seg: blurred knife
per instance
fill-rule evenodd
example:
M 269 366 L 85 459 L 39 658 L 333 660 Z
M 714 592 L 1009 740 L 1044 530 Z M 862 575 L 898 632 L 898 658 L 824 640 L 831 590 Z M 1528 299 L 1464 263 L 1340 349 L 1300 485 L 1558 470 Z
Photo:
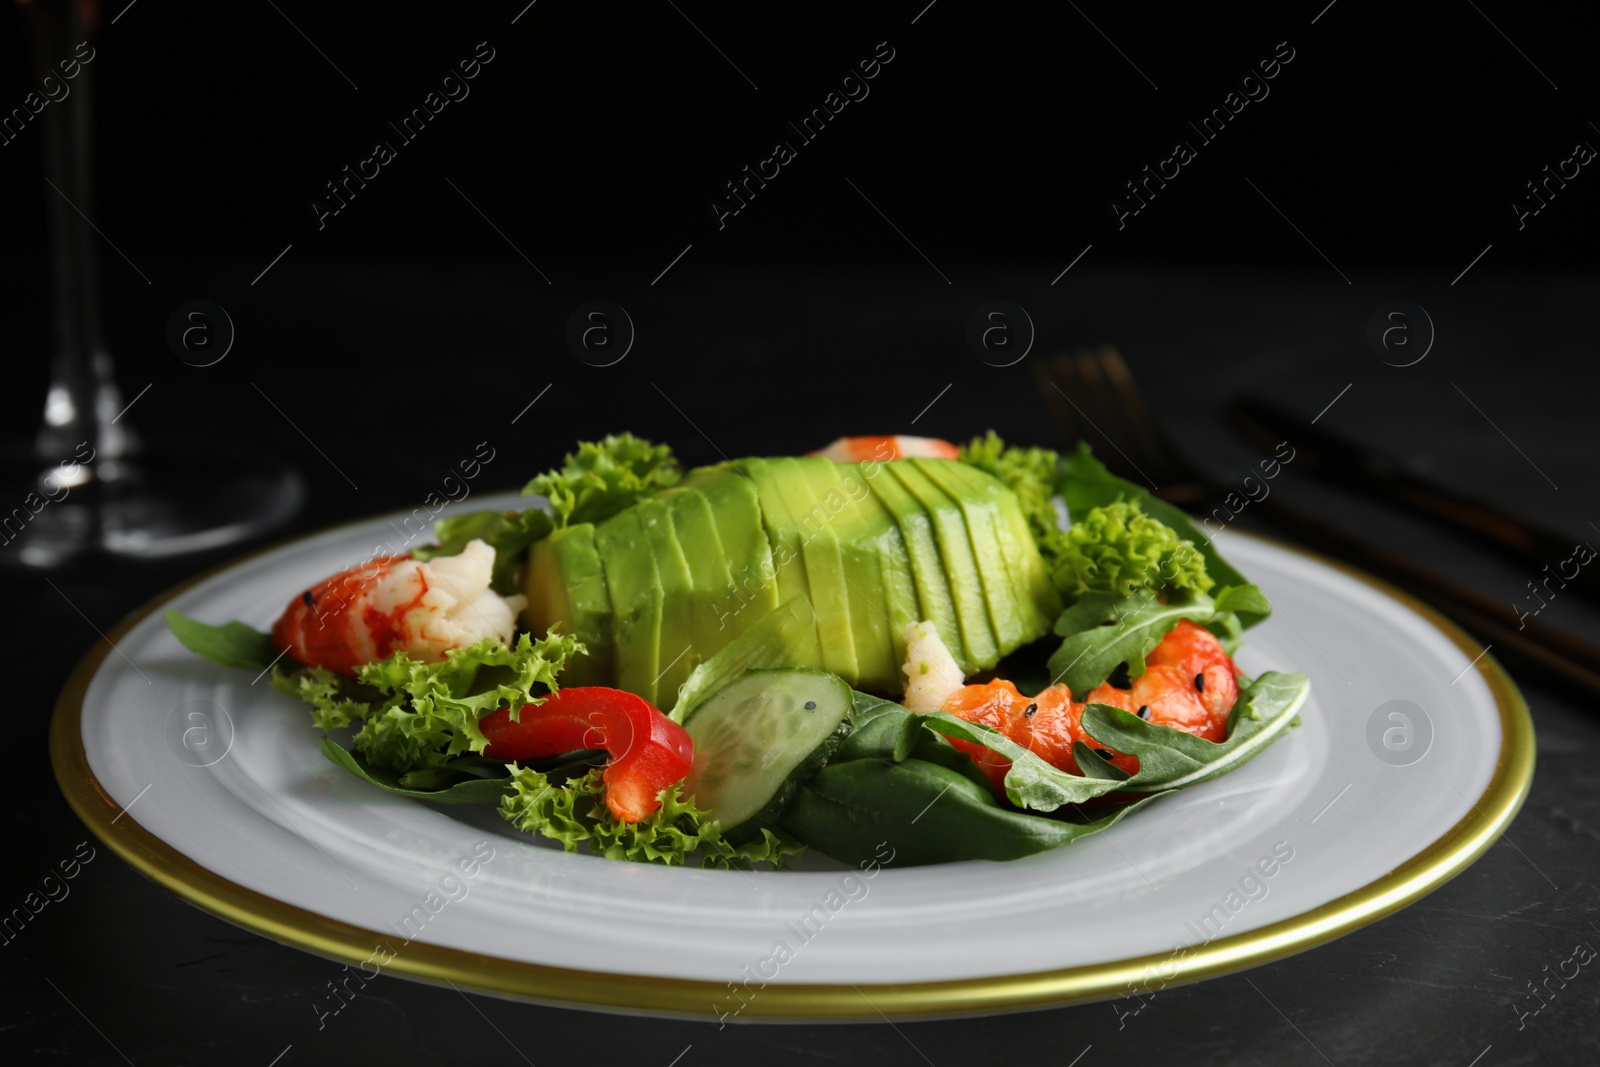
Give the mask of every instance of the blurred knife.
M 1266 449 L 1286 440 L 1294 449 L 1294 465 L 1330 482 L 1418 513 L 1499 549 L 1539 569 L 1532 579 L 1536 586 L 1554 575 L 1563 589 L 1569 582 L 1576 591 L 1600 598 L 1600 567 L 1585 567 L 1573 554 L 1578 545 L 1600 544 L 1600 536 L 1580 539 L 1518 518 L 1494 505 L 1457 494 L 1408 474 L 1402 461 L 1380 450 L 1349 440 L 1262 400 L 1248 398 L 1236 402 L 1228 412 L 1237 429 Z M 1561 564 L 1572 562 L 1571 574 Z M 1590 547 L 1586 556 L 1592 558 L 1596 550 Z

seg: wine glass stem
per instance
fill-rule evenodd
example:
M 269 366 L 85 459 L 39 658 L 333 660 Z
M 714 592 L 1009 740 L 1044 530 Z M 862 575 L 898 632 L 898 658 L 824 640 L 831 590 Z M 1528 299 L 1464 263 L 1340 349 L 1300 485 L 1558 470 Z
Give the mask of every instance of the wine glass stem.
M 90 39 L 97 5 L 79 0 L 32 0 L 23 10 L 31 9 L 37 85 L 49 76 L 68 93 L 47 103 L 39 116 L 49 234 L 55 344 L 43 423 L 35 440 L 39 459 L 52 464 L 73 456 L 81 460 L 89 447 L 97 460 L 116 460 L 128 452 L 130 434 L 113 422 L 122 412 L 122 400 L 101 332 L 96 242 L 101 239 L 88 218 L 93 211 L 93 64 L 80 62 L 75 77 L 67 79 L 56 65 L 73 60 L 76 48 Z

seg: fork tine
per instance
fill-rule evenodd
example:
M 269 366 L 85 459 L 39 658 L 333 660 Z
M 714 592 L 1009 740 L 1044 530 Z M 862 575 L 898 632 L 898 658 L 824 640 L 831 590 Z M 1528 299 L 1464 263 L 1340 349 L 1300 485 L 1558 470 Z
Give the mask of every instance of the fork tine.
M 1117 351 L 1109 346 L 1103 346 L 1097 356 L 1106 379 L 1116 394 L 1118 408 L 1124 412 L 1133 430 L 1134 445 L 1150 465 L 1150 472 L 1162 482 L 1157 494 L 1172 502 L 1192 506 L 1205 500 L 1211 494 L 1204 477 L 1179 455 L 1151 413 L 1130 369 Z
M 1154 477 L 1163 482 L 1183 480 L 1190 477 L 1188 470 L 1169 443 L 1157 422 L 1152 416 L 1125 360 L 1114 346 L 1102 345 L 1094 354 L 1101 375 L 1113 397 L 1111 404 L 1122 414 L 1122 421 L 1127 430 L 1125 444 L 1132 456 Z
M 1155 485 L 1123 448 L 1113 433 L 1120 428 L 1121 417 L 1111 396 L 1104 388 L 1097 388 L 1095 382 L 1102 377 L 1093 354 L 1083 349 L 1075 358 L 1057 357 L 1056 366 L 1061 381 L 1056 388 L 1076 413 L 1080 421 L 1094 431 L 1097 440 L 1104 441 L 1111 451 L 1101 450 L 1101 459 L 1115 473 L 1127 478 Z M 1107 430 L 1108 423 L 1115 429 Z
M 1058 367 L 1068 357 L 1066 353 L 1058 353 L 1049 359 L 1033 364 L 1037 390 L 1046 403 L 1065 440 L 1071 442 L 1082 440 L 1084 435 L 1071 406 L 1057 383 L 1057 378 L 1061 376 Z
M 1138 426 L 1130 422 L 1116 390 L 1110 383 L 1099 352 L 1084 350 L 1077 355 L 1076 363 L 1085 394 L 1093 400 L 1093 407 L 1085 407 L 1092 413 L 1101 436 L 1137 471 L 1141 471 L 1148 466 L 1148 460 L 1140 454 L 1139 442 L 1140 432 Z

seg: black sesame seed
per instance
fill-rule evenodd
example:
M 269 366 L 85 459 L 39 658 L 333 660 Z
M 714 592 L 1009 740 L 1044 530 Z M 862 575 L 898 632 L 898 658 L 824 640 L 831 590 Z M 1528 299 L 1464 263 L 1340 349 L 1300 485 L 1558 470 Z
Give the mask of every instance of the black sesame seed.
M 1194 678 L 1194 683 L 1197 690 L 1204 693 L 1205 687 L 1205 677 L 1203 673 L 1197 673 Z
M 803 708 L 808 711 L 815 710 L 817 706 L 816 701 L 806 701 Z
M 303 603 L 307 606 L 310 607 L 315 605 L 315 598 L 310 590 L 308 590 L 303 593 L 302 598 Z
M 1093 751 L 1099 756 L 1104 759 L 1111 759 L 1115 755 L 1110 751 L 1103 748 L 1097 748 Z
M 1027 718 L 1031 718 L 1037 713 L 1038 709 L 1037 703 L 1030 703 L 1026 708 L 1023 715 Z
M 1150 710 L 1148 705 L 1141 705 L 1136 712 L 1141 719 L 1149 719 Z

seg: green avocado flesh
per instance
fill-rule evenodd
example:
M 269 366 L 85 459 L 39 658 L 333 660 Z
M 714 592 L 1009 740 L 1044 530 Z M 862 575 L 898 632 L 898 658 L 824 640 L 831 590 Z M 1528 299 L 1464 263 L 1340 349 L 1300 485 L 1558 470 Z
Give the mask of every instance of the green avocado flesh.
M 729 585 L 720 594 L 717 604 L 719 631 L 736 625 L 738 630 L 721 635 L 721 644 L 727 644 L 736 633 L 748 628 L 754 621 L 780 605 L 770 542 L 765 532 L 757 493 L 753 481 L 726 466 L 694 470 L 680 487 L 694 489 L 704 497 L 713 519 L 720 545 L 729 566 Z
M 812 490 L 813 465 L 833 462 L 821 457 L 792 458 L 786 457 L 765 461 L 773 493 L 780 497 L 798 536 L 811 602 L 816 613 L 823 661 L 821 668 L 847 679 L 858 674 L 855 633 L 839 541 L 825 508 Z M 769 491 L 762 489 L 762 503 L 765 508 Z
M 722 548 L 713 513 L 704 495 L 695 489 L 673 488 L 660 493 L 659 498 L 670 510 L 675 535 L 680 546 L 697 546 L 697 550 L 683 552 L 690 579 L 690 633 L 686 651 L 677 669 L 672 691 L 701 663 L 721 648 L 732 635 L 719 621 L 721 604 L 732 581 L 728 561 Z
M 892 517 L 872 498 L 855 464 L 842 465 L 817 456 L 806 461 L 814 492 L 839 543 L 856 649 L 858 685 L 881 691 L 892 691 L 904 685 L 899 668 L 904 656 L 903 632 L 907 622 L 914 622 L 915 602 L 906 596 L 910 586 L 909 565 L 904 562 L 904 549 Z M 897 558 L 889 547 L 890 537 L 901 549 Z M 904 571 L 897 575 L 891 570 L 897 561 Z
M 931 621 L 941 640 L 966 675 L 980 669 L 968 653 L 957 624 L 956 610 L 940 554 L 932 520 L 919 501 L 894 477 L 885 471 L 885 463 L 873 468 L 874 476 L 865 479 L 874 498 L 893 516 L 905 547 L 918 605 L 918 621 Z M 864 478 L 868 468 L 861 464 L 861 472 Z
M 998 662 L 999 654 L 989 619 L 975 557 L 960 507 L 915 465 L 915 461 L 897 461 L 886 465 L 885 475 L 895 477 L 921 504 L 933 523 L 940 556 L 956 608 L 956 621 L 969 659 L 981 670 Z
M 665 710 L 673 704 L 678 685 L 684 681 L 693 665 L 690 661 L 695 636 L 694 588 L 689 565 L 678 536 L 669 502 L 658 497 L 638 503 L 636 512 L 644 531 L 645 541 L 654 563 L 661 592 L 661 622 L 655 660 L 657 665 L 656 694 L 652 701 Z
M 615 685 L 656 703 L 660 637 L 662 632 L 663 589 L 638 510 L 629 508 L 596 527 L 596 545 L 613 599 L 612 634 L 616 660 Z
M 596 685 L 614 677 L 615 667 L 612 628 L 612 599 L 596 547 L 594 526 L 585 523 L 559 530 L 532 546 L 524 582 L 528 603 L 526 613 L 531 627 L 542 634 L 554 626 L 579 638 L 587 653 L 571 660 L 566 685 Z
M 815 613 L 816 627 L 765 627 L 786 646 L 763 651 L 764 661 L 827 670 L 857 689 L 890 694 L 902 692 L 906 625 L 930 620 L 966 674 L 992 668 L 1003 655 L 1046 634 L 1061 606 L 1015 496 L 997 479 L 955 460 L 903 460 L 857 464 L 802 457 L 744 459 L 693 470 L 679 483 L 597 525 L 567 527 L 534 546 L 524 575 L 528 625 L 540 634 L 553 625 L 579 636 L 590 652 L 576 659 L 566 684 L 611 685 L 637 693 L 668 711 L 694 669 L 759 624 L 785 602 L 802 597 Z

